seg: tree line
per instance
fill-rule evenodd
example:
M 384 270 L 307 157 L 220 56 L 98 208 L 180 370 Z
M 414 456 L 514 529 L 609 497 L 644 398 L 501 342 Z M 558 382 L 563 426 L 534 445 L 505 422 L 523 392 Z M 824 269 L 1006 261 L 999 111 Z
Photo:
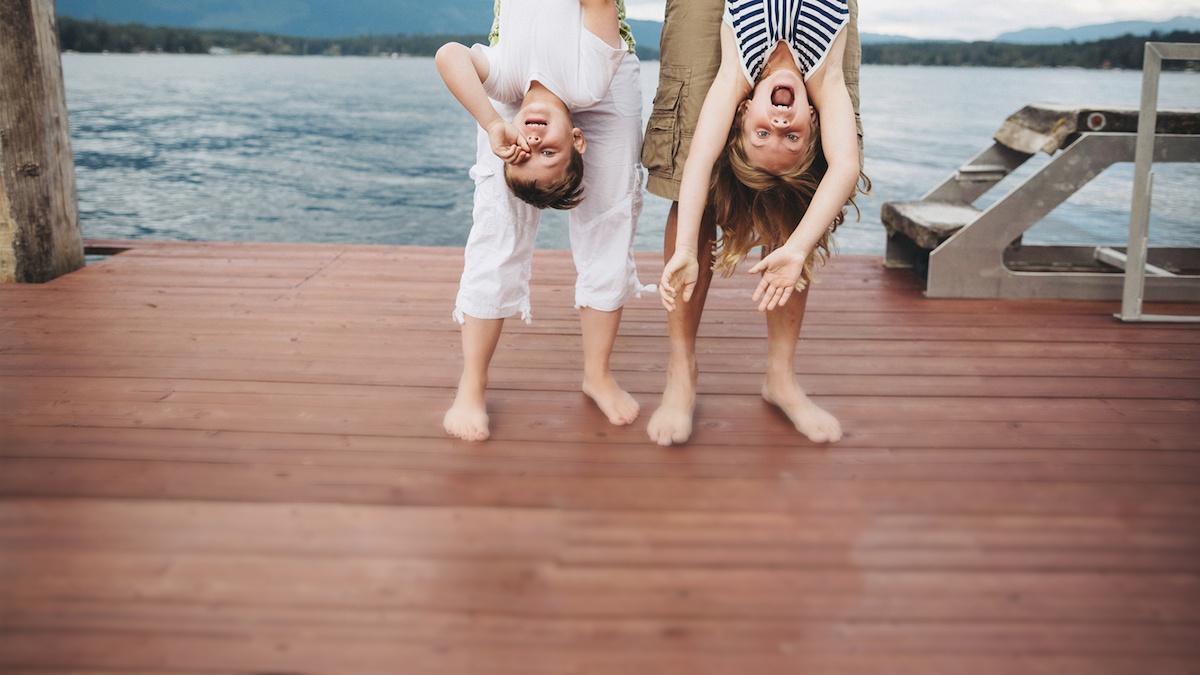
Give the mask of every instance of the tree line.
M 214 51 L 279 55 L 379 56 L 393 53 L 418 56 L 432 56 L 447 40 L 469 44 L 486 41 L 486 34 L 470 35 L 399 35 L 383 36 L 370 35 L 336 39 L 293 37 L 258 32 L 209 29 L 198 29 L 151 26 L 135 23 L 115 24 L 97 20 L 81 20 L 68 17 L 58 17 L 60 48 L 65 51 L 131 53 L 161 52 L 169 53 L 204 54 Z
M 433 56 L 441 45 L 451 41 L 467 44 L 486 43 L 487 34 L 409 35 L 367 35 L 344 38 L 304 38 L 248 31 L 178 28 L 151 26 L 135 23 L 115 24 L 97 20 L 81 20 L 68 17 L 58 17 L 60 47 L 63 51 L 130 53 L 182 53 L 186 54 L 229 53 L 280 55 L 373 56 L 397 54 L 412 56 Z M 637 45 L 638 56 L 645 60 L 658 59 L 658 50 Z
M 1052 45 L 1033 45 L 987 42 L 956 43 L 948 42 L 929 42 L 863 45 L 863 63 L 891 65 L 1005 67 L 1071 67 L 1093 69 L 1107 68 L 1141 70 L 1143 63 L 1145 42 L 1200 43 L 1200 32 L 1176 31 L 1168 33 L 1152 33 L 1149 37 L 1131 35 L 1083 43 L 1074 42 Z M 1200 70 L 1200 61 L 1164 61 L 1163 70 Z
M 123 24 L 58 17 L 61 49 L 70 51 L 134 53 L 139 52 L 187 53 L 192 54 L 218 52 L 288 55 L 326 55 L 371 56 L 394 54 L 431 57 L 447 40 L 469 44 L 486 41 L 486 35 L 370 35 L 334 39 L 293 37 L 247 31 L 154 27 L 135 23 Z M 1141 69 L 1145 41 L 1200 43 L 1200 32 L 1176 31 L 1139 37 L 1130 35 L 1091 42 L 1054 45 L 1032 45 L 986 42 L 915 42 L 863 45 L 863 63 L 881 65 L 971 66 L 994 67 L 1057 67 Z M 1164 69 L 1200 69 L 1200 62 L 1163 62 Z M 658 59 L 657 50 L 647 46 L 638 46 L 638 55 L 645 60 Z

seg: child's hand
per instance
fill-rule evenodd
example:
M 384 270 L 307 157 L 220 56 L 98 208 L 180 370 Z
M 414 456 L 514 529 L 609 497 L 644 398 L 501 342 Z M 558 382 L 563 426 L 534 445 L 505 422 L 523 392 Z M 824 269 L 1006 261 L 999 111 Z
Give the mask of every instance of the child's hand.
M 497 120 L 487 128 L 490 145 L 495 155 L 508 164 L 516 164 L 527 160 L 530 156 L 528 142 L 511 123 L 501 120 Z
M 682 290 L 682 302 L 688 302 L 692 295 L 698 276 L 699 266 L 695 254 L 682 250 L 677 250 L 665 266 L 659 286 L 659 291 L 664 307 L 669 311 L 674 311 L 677 297 Z
M 781 247 L 769 254 L 748 271 L 752 274 L 762 274 L 762 278 L 751 300 L 759 303 L 759 311 L 773 310 L 778 306 L 783 306 L 794 291 L 803 289 L 801 279 L 807 254 L 803 252 L 797 253 L 786 247 Z

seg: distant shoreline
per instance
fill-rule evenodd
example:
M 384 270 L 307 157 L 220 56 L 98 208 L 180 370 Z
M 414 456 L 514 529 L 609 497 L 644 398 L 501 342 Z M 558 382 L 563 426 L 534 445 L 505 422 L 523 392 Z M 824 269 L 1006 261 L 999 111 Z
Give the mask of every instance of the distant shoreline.
M 67 55 L 106 56 L 209 57 L 216 59 L 239 57 L 264 58 L 329 59 L 403 60 L 408 59 L 432 59 L 433 55 L 395 53 L 391 54 L 362 55 L 290 54 L 269 54 L 258 52 L 198 53 L 155 51 L 115 52 L 106 51 L 98 52 L 84 52 L 73 50 L 63 50 L 60 54 Z M 864 62 L 865 66 L 888 68 L 979 68 L 1024 69 L 1103 70 L 1139 72 L 1137 68 L 1119 68 L 1089 69 L 1072 66 L 987 66 L 965 65 L 868 63 Z M 658 59 L 656 54 L 654 58 L 640 58 L 642 62 L 658 63 Z M 1200 72 L 1199 68 L 1192 71 Z
M 367 35 L 344 38 L 312 38 L 285 36 L 259 32 L 150 26 L 136 23 L 119 24 L 60 16 L 58 20 L 60 47 L 64 52 L 106 53 L 261 54 L 265 55 L 398 57 L 403 56 L 432 56 L 441 45 L 451 41 L 469 44 L 487 41 L 484 34 L 438 35 Z M 871 43 L 863 45 L 863 65 L 886 65 L 1009 67 L 1064 67 L 1094 69 L 1140 70 L 1146 41 L 1200 43 L 1200 32 L 1176 31 L 1148 36 L 1126 36 L 1083 43 L 1040 45 L 986 42 L 957 43 L 940 41 L 923 42 Z M 1167 69 L 1200 71 L 1200 62 L 1166 62 Z M 643 60 L 658 60 L 658 49 L 639 44 L 637 54 Z

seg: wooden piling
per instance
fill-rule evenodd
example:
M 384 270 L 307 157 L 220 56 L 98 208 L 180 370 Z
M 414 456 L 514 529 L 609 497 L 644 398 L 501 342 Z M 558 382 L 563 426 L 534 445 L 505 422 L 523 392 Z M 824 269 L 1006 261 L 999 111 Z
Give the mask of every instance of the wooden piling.
M 0 282 L 44 282 L 82 267 L 84 259 L 66 103 L 53 0 L 0 0 Z

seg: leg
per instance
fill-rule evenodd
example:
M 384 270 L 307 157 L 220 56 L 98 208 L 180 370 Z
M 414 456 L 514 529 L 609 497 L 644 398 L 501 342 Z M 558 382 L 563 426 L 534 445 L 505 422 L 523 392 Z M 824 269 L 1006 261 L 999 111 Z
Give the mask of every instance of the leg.
M 798 431 L 815 443 L 829 443 L 838 441 L 842 434 L 840 424 L 832 415 L 820 408 L 809 399 L 797 381 L 795 374 L 795 352 L 804 316 L 808 293 L 807 287 L 802 293 L 792 295 L 786 304 L 767 312 L 768 344 L 767 369 L 761 395 L 769 403 L 778 407 L 789 419 Z
M 633 423 L 641 412 L 639 403 L 616 383 L 610 368 L 610 359 L 618 333 L 624 307 L 641 289 L 632 252 L 632 244 L 642 206 L 641 168 L 638 162 L 642 136 L 640 63 L 634 54 L 627 54 L 613 79 L 608 95 L 600 105 L 573 114 L 573 119 L 587 139 L 584 185 L 586 199 L 568 214 L 571 248 L 577 272 L 575 303 L 580 310 L 584 367 L 582 389 L 596 404 L 613 425 L 624 426 Z
M 527 321 L 529 316 L 529 277 L 540 212 L 515 197 L 502 178 L 503 163 L 492 153 L 486 134 L 481 129 L 477 131 L 477 157 L 471 173 L 475 184 L 471 231 L 464 252 L 464 265 L 453 316 L 462 326 L 461 332 L 464 366 L 454 402 L 442 420 L 447 434 L 466 440 L 483 441 L 491 435 L 486 408 L 486 393 L 489 366 L 499 341 L 505 317 L 519 315 Z M 502 106 L 502 114 L 510 114 Z
M 583 392 L 592 398 L 611 423 L 619 426 L 631 424 L 637 417 L 641 407 L 632 396 L 618 386 L 610 369 L 610 359 L 618 332 L 622 310 L 607 312 L 583 306 L 580 310 L 583 343 L 584 369 Z
M 667 0 L 660 44 L 660 67 L 658 91 L 648 123 L 641 158 L 648 172 L 647 191 L 673 201 L 666 225 L 663 260 L 669 260 L 675 249 L 677 204 L 682 173 L 703 102 L 721 63 L 720 30 L 724 4 L 721 0 Z M 662 402 L 651 418 L 647 429 L 650 439 L 662 446 L 687 442 L 692 432 L 698 372 L 695 356 L 696 335 L 711 280 L 711 253 L 716 227 L 707 213 L 702 223 L 698 244 L 700 273 L 691 301 L 677 304 L 676 310 L 668 314 L 670 354 Z
M 467 315 L 463 324 L 461 333 L 464 358 L 464 366 L 454 403 L 444 416 L 444 426 L 447 433 L 464 440 L 475 441 L 485 440 L 490 436 L 489 421 L 486 409 L 486 391 L 489 366 L 500 338 L 504 319 L 478 319 Z
M 768 335 L 768 363 L 762 393 L 766 401 L 780 408 L 799 431 L 811 440 L 818 443 L 835 442 L 840 439 L 842 434 L 839 422 L 831 415 L 811 402 L 796 380 L 794 367 L 795 353 L 808 296 L 809 285 L 801 294 L 792 296 L 787 304 L 767 313 Z M 860 100 L 859 87 L 861 56 L 861 48 L 857 22 L 858 0 L 849 0 L 850 19 L 847 29 L 847 42 L 843 62 L 843 74 L 855 113 L 860 156 L 860 171 L 863 163 L 863 129 L 859 110 Z
M 857 22 L 858 10 L 858 0 L 847 0 L 850 14 L 847 29 L 847 39 L 843 61 L 843 75 L 855 114 L 857 133 L 860 153 L 860 171 L 863 167 L 863 130 L 860 112 L 860 93 L 859 89 L 861 58 L 862 52 Z
M 652 416 L 648 426 L 649 437 L 658 444 L 664 446 L 686 442 L 691 437 L 697 386 L 698 370 L 695 354 L 697 331 L 712 278 L 711 259 L 715 225 L 707 211 L 702 223 L 698 245 L 700 273 L 690 302 L 679 302 L 675 311 L 668 313 L 669 347 L 670 351 L 666 383 L 661 404 Z M 668 260 L 674 254 L 678 203 L 673 203 L 667 219 L 664 246 L 664 260 Z

